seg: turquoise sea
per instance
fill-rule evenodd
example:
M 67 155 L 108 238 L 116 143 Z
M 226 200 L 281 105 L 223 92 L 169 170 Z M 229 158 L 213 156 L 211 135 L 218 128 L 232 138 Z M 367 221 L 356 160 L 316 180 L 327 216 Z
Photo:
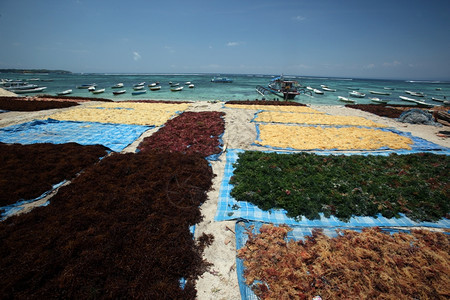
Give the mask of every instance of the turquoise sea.
M 72 96 L 77 96 L 118 100 L 174 100 L 205 101 L 218 100 L 222 101 L 239 100 L 253 100 L 263 98 L 256 91 L 256 85 L 266 86 L 271 80 L 280 75 L 252 75 L 220 74 L 223 77 L 232 78 L 233 83 L 214 83 L 210 80 L 219 74 L 82 74 L 77 73 L 67 74 L 13 74 L 1 73 L 0 78 L 26 80 L 32 83 L 48 87 L 42 94 L 55 95 L 59 92 L 69 89 L 73 90 Z M 346 104 L 338 100 L 338 96 L 349 97 L 349 91 L 356 90 L 366 94 L 365 98 L 354 98 L 358 104 L 366 104 L 373 103 L 368 97 L 375 97 L 389 101 L 394 104 L 412 104 L 401 100 L 398 96 L 405 96 L 437 105 L 442 104 L 431 99 L 433 97 L 441 99 L 445 98 L 450 99 L 450 82 L 442 81 L 421 81 L 365 79 L 319 77 L 291 76 L 284 75 L 285 79 L 292 79 L 298 81 L 302 86 L 320 89 L 322 84 L 337 91 L 333 92 L 325 91 L 323 95 L 312 93 L 312 95 L 302 94 L 296 97 L 294 101 L 309 104 L 344 105 Z M 97 89 L 105 89 L 104 93 L 95 95 L 85 89 L 76 89 L 79 85 L 97 83 Z M 132 95 L 133 85 L 145 81 L 146 94 L 140 95 Z M 111 87 L 118 83 L 123 83 L 126 94 L 115 96 Z M 181 92 L 171 92 L 169 82 L 178 83 L 184 87 Z M 159 81 L 162 88 L 158 91 L 150 91 L 148 84 Z M 405 90 L 424 93 L 425 97 L 415 98 L 405 93 Z M 387 92 L 391 95 L 372 95 L 370 91 Z M 196 88 L 188 88 L 185 82 L 191 82 Z M 266 97 L 270 101 L 274 97 Z

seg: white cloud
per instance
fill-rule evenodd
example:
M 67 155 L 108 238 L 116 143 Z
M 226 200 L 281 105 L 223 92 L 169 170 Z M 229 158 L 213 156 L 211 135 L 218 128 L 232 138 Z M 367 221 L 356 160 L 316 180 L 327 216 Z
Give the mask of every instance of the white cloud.
M 397 61 L 392 61 L 394 62 L 387 62 L 383 63 L 383 66 L 388 67 L 393 67 L 401 65 L 401 62 Z
M 371 69 L 375 68 L 375 64 L 369 64 L 365 66 L 366 67 L 364 68 Z
M 172 48 L 174 47 L 168 46 L 163 47 L 167 50 L 169 51 L 167 52 L 174 53 L 175 53 L 175 50 Z
M 232 47 L 238 46 L 240 43 L 238 42 L 229 42 L 228 41 L 227 46 Z
M 298 15 L 298 16 L 293 17 L 292 19 L 297 22 L 300 22 L 305 20 L 307 19 L 303 16 Z
M 141 59 L 141 56 L 138 52 L 134 51 L 133 54 L 133 58 L 136 62 L 137 61 Z

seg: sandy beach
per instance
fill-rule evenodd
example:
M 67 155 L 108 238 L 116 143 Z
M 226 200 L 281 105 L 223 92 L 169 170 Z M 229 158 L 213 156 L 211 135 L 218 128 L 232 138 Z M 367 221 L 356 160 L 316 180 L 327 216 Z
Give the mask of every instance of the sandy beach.
M 254 144 L 257 134 L 255 126 L 251 121 L 258 110 L 231 108 L 224 106 L 224 102 L 193 102 L 186 111 L 198 112 L 205 111 L 217 111 L 225 113 L 225 131 L 223 136 L 224 150 L 219 159 L 210 163 L 216 176 L 213 180 L 213 187 L 208 194 L 208 201 L 201 206 L 201 211 L 204 217 L 203 221 L 196 226 L 195 236 L 197 237 L 205 233 L 214 235 L 214 243 L 206 249 L 204 255 L 206 260 L 212 264 L 210 270 L 201 277 L 197 282 L 198 299 L 240 299 L 240 295 L 236 272 L 236 243 L 234 230 L 235 226 L 235 221 L 219 222 L 213 221 L 216 212 L 219 196 L 220 185 L 222 181 L 226 160 L 226 149 L 261 150 L 261 151 L 268 149 Z M 439 145 L 450 148 L 450 139 L 439 135 L 439 131 L 449 131 L 450 127 L 446 126 L 440 127 L 425 125 L 418 125 L 403 123 L 391 119 L 354 109 L 338 106 L 310 105 L 312 108 L 330 115 L 339 116 L 355 116 L 364 118 L 397 130 L 410 133 L 414 136 L 422 138 Z M 7 112 L 0 114 L 0 127 L 4 127 L 19 124 L 37 119 L 44 119 L 57 112 L 72 110 L 76 108 L 65 108 L 32 112 Z M 135 152 L 142 139 L 151 135 L 160 128 L 156 127 L 144 133 L 141 137 L 126 148 L 123 152 Z M 0 88 L 0 96 L 13 96 L 15 95 Z M 93 104 L 89 103 L 80 103 L 80 107 Z

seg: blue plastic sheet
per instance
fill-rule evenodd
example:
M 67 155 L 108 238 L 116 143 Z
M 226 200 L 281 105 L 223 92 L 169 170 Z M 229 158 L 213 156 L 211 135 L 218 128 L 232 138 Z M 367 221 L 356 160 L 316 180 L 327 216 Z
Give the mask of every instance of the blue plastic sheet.
M 416 222 L 406 217 L 388 219 L 380 215 L 376 218 L 372 217 L 352 217 L 348 222 L 344 222 L 333 216 L 327 218 L 322 215 L 320 219 L 316 220 L 310 220 L 304 217 L 300 220 L 288 217 L 285 210 L 279 209 L 272 209 L 268 211 L 264 211 L 253 204 L 245 201 L 236 201 L 230 194 L 232 187 L 230 183 L 230 179 L 233 175 L 234 169 L 233 164 L 238 160 L 238 154 L 245 150 L 228 149 L 223 179 L 220 188 L 218 206 L 215 217 L 215 221 L 223 221 L 240 219 L 278 224 L 294 225 L 308 227 L 370 227 L 375 226 L 386 227 L 403 227 L 422 226 L 427 227 L 450 228 L 450 220 L 444 219 L 437 222 Z M 376 152 L 369 154 L 378 154 Z M 324 154 L 319 152 L 316 154 Z
M 50 194 L 52 192 L 68 181 L 65 180 L 61 182 L 52 186 L 52 188 L 48 191 L 44 192 L 43 194 L 36 198 L 28 200 L 22 200 L 12 204 L 2 207 L 0 207 L 0 221 L 1 221 L 18 212 L 24 209 L 23 205 L 26 204 L 35 202 L 40 200 L 44 198 Z M 49 204 L 48 200 L 47 202 L 44 203 L 40 206 L 45 206 Z
M 116 152 L 120 152 L 139 137 L 143 133 L 154 126 L 129 125 L 123 124 L 114 124 L 87 122 L 65 121 L 61 121 L 50 119 L 45 120 L 37 120 L 30 122 L 11 126 L 4 128 L 0 128 L 0 142 L 7 143 L 32 144 L 37 143 L 46 143 L 61 144 L 70 142 L 74 142 L 83 145 L 90 145 L 101 144 Z

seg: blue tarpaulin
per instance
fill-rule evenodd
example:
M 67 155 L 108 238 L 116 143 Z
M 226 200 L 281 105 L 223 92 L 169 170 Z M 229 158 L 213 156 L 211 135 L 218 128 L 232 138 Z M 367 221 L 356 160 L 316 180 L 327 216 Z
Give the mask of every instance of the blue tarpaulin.
M 268 211 L 264 211 L 253 204 L 245 201 L 236 201 L 230 194 L 232 187 L 230 183 L 230 179 L 233 175 L 234 169 L 233 164 L 237 161 L 239 153 L 244 152 L 244 150 L 229 149 L 227 152 L 226 162 L 223 179 L 220 187 L 218 207 L 215 218 L 216 221 L 223 221 L 241 219 L 278 224 L 294 225 L 308 227 L 370 227 L 374 226 L 387 227 L 405 227 L 420 226 L 429 227 L 450 228 L 450 219 L 443 219 L 437 222 L 416 222 L 406 217 L 388 219 L 380 215 L 376 218 L 372 217 L 352 217 L 348 222 L 344 222 L 333 216 L 327 218 L 322 215 L 320 219 L 316 220 L 310 220 L 304 217 L 300 220 L 288 217 L 285 210 L 279 209 L 272 209 Z M 385 155 L 382 153 L 364 153 L 367 154 L 380 154 Z M 319 152 L 316 154 L 324 154 Z
M 11 126 L 4 128 L 0 128 L 0 142 L 7 143 L 32 144 L 37 143 L 46 143 L 61 144 L 70 142 L 74 142 L 83 145 L 91 145 L 100 144 L 107 147 L 113 151 L 120 152 L 139 137 L 143 133 L 154 126 L 132 125 L 69 121 L 61 121 L 50 119 L 45 120 L 36 120 L 26 123 Z

